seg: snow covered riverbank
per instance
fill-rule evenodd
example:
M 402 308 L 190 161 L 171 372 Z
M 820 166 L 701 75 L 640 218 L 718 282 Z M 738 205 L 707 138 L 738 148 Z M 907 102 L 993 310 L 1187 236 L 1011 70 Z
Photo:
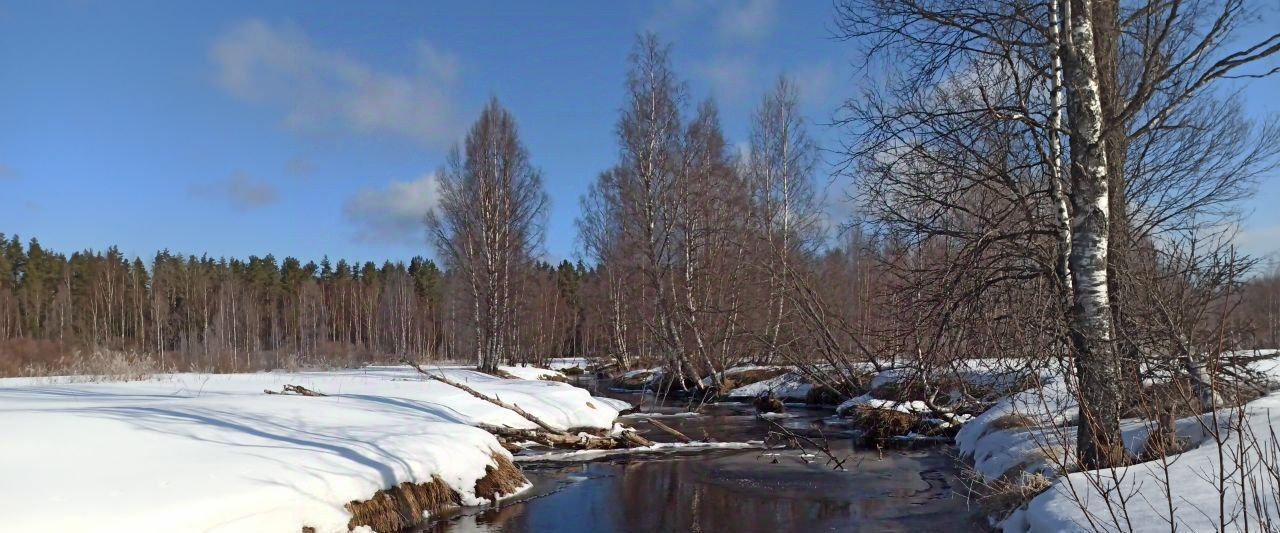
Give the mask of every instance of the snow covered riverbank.
M 1025 486 L 1033 496 L 996 524 L 1005 532 L 1112 531 L 1168 531 L 1273 530 L 1280 521 L 1280 443 L 1274 430 L 1280 427 L 1280 392 L 1271 392 L 1244 405 L 1176 419 L 1168 429 L 1177 439 L 1173 452 L 1164 457 L 1152 452 L 1148 441 L 1160 433 L 1156 422 L 1145 418 L 1125 418 L 1121 423 L 1124 443 L 1133 464 L 1115 469 L 1080 471 L 1073 458 L 1079 409 L 1062 373 L 1046 374 L 1040 386 L 1008 396 L 965 425 L 955 438 L 962 458 L 972 461 L 977 478 L 986 483 Z M 1250 367 L 1273 389 L 1280 383 L 1280 367 L 1275 359 L 1261 359 Z M 1272 358 L 1276 352 L 1268 350 L 1258 354 Z
M 476 483 L 494 463 L 494 456 L 511 457 L 491 434 L 472 426 L 479 424 L 533 428 L 527 419 L 403 367 L 371 367 L 359 370 L 291 373 L 162 375 L 136 382 L 71 383 L 55 378 L 0 379 L 0 417 L 4 428 L 0 443 L 1 517 L 4 531 L 298 531 L 307 525 L 319 532 L 347 530 L 350 514 L 343 505 L 404 482 L 427 482 L 438 476 L 460 495 L 464 506 L 485 503 L 475 495 Z M 517 405 L 557 428 L 610 428 L 618 414 L 615 402 L 599 401 L 584 390 L 556 382 L 501 379 L 465 369 L 437 370 L 479 391 Z M 284 384 L 299 385 L 329 396 L 264 395 L 264 390 L 279 391 Z

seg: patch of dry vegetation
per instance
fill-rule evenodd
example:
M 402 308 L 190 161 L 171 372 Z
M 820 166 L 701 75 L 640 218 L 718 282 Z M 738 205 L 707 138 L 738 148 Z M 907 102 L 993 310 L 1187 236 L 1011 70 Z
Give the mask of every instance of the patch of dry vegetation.
M 769 367 L 767 368 L 758 368 L 727 374 L 722 378 L 723 388 L 726 391 L 751 384 L 771 379 L 788 373 L 792 370 L 784 367 Z
M 495 466 L 486 466 L 486 475 L 475 482 L 474 491 L 476 496 L 495 501 L 504 496 L 512 494 L 526 485 L 528 481 L 510 459 L 503 455 L 495 453 L 491 455 Z
M 17 370 L 13 375 L 24 377 L 59 377 L 74 382 L 136 381 L 148 379 L 153 375 L 165 371 L 151 355 L 133 352 L 106 350 L 98 350 L 86 355 L 76 352 L 68 357 L 60 357 L 56 360 L 30 363 Z
M 922 426 L 923 418 L 917 414 L 888 409 L 877 408 L 863 405 L 856 407 L 848 411 L 848 415 L 853 423 L 863 432 L 863 439 L 872 442 L 881 442 L 889 438 L 909 434 Z
M 998 520 L 1007 517 L 1016 510 L 1024 507 L 1033 499 L 1050 488 L 1052 480 L 1040 473 L 1024 475 L 1020 468 L 1013 468 L 1010 472 L 1018 475 L 1007 475 L 992 481 L 985 481 L 981 475 L 971 467 L 962 469 L 961 478 L 964 482 L 970 499 L 974 501 L 990 516 Z
M 348 502 L 345 506 L 352 516 L 348 523 L 349 531 L 365 525 L 378 533 L 396 533 L 420 526 L 424 519 L 424 512 L 434 515 L 461 505 L 461 496 L 439 477 L 434 475 L 431 481 L 422 483 L 405 482 L 391 488 L 378 491 L 368 500 Z M 476 481 L 475 492 L 477 496 L 493 500 L 512 494 L 527 484 L 527 480 L 511 460 L 495 452 L 492 456 L 495 465 L 486 467 L 486 475 Z
M 1024 415 L 1018 413 L 1014 413 L 999 417 L 989 423 L 986 429 L 987 433 L 998 431 L 1014 429 L 1034 428 L 1041 425 L 1034 420 Z

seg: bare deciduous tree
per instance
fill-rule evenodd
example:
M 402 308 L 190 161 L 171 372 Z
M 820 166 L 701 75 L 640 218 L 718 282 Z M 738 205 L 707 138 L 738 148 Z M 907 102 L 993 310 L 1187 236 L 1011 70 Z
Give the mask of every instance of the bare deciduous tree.
M 426 218 L 438 250 L 452 268 L 467 279 L 470 288 L 472 329 L 478 367 L 492 371 L 511 355 L 515 313 L 513 298 L 522 273 L 529 269 L 543 235 L 543 223 L 548 201 L 542 186 L 540 173 L 531 163 L 526 149 L 519 138 L 514 117 L 494 99 L 486 107 L 467 135 L 464 155 L 454 149 L 447 168 L 439 174 L 440 203 Z

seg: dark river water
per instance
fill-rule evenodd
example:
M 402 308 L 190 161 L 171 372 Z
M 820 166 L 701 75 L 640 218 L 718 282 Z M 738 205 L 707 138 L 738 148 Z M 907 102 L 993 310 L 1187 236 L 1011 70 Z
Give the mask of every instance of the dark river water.
M 846 471 L 834 470 L 820 452 L 807 458 L 797 449 L 715 449 L 695 451 L 613 455 L 587 460 L 523 460 L 519 463 L 535 487 L 490 509 L 467 509 L 439 518 L 423 530 L 433 532 L 540 532 L 545 531 L 620 532 L 683 531 L 700 532 L 860 531 L 982 531 L 974 509 L 965 501 L 948 446 L 879 450 L 854 448 L 851 429 L 829 421 L 831 410 L 788 407 L 788 417 L 774 420 L 795 432 L 827 442 L 833 454 L 845 461 Z M 704 407 L 698 417 L 662 417 L 658 419 L 695 439 L 709 437 L 720 442 L 763 441 L 772 426 L 756 418 L 749 404 L 715 404 Z M 643 412 L 665 414 L 688 411 L 688 407 L 633 394 L 609 393 L 636 404 L 644 400 Z M 674 440 L 634 415 L 623 420 L 662 443 Z

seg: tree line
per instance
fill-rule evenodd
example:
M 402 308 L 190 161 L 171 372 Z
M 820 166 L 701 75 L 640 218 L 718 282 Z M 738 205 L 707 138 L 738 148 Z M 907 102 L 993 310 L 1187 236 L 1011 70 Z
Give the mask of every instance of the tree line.
M 407 262 L 350 262 L 345 260 L 302 263 L 299 259 L 249 256 L 248 260 L 187 256 L 161 251 L 150 262 L 126 257 L 116 248 L 65 254 L 45 249 L 35 238 L 24 244 L 18 236 L 0 236 L 0 373 L 7 375 L 56 373 L 75 367 L 75 362 L 101 350 L 148 354 L 162 368 L 174 370 L 240 371 L 313 365 L 349 365 L 376 360 L 470 358 L 463 351 L 462 333 L 468 323 L 459 299 L 456 276 L 441 270 L 432 260 L 416 257 Z M 556 265 L 540 262 L 528 266 L 521 284 L 520 360 L 584 354 L 588 343 L 579 294 L 589 269 L 566 261 Z

